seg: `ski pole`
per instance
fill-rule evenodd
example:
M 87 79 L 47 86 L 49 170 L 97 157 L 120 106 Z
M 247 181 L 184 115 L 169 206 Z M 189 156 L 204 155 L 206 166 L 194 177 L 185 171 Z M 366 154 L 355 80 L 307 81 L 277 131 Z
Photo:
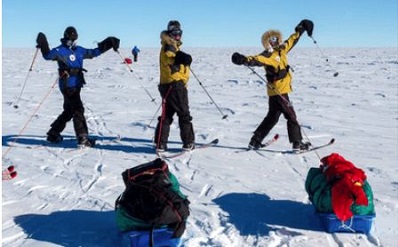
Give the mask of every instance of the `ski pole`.
M 191 68 L 191 72 L 195 78 L 198 82 L 200 86 L 201 86 L 208 96 L 213 103 L 221 114 L 223 116 L 222 119 L 225 119 L 229 116 L 226 114 L 224 114 L 215 102 L 208 92 L 202 84 L 202 83 L 198 78 L 192 69 Z
M 285 101 L 286 104 L 290 106 L 291 104 L 291 102 L 290 102 L 283 97 L 282 96 L 278 89 L 273 86 L 269 83 L 268 82 L 268 81 L 259 74 L 251 67 L 248 65 L 246 65 L 247 67 L 248 68 L 263 81 L 265 82 L 267 87 L 270 89 L 275 91 L 280 98 L 281 96 L 281 99 Z
M 248 65 L 245 66 L 248 68 L 263 81 L 264 81 L 269 89 L 274 90 L 281 99 L 289 106 L 291 106 L 292 105 L 290 101 L 289 101 L 281 95 L 281 94 L 278 89 L 273 86 L 265 79 L 259 74 L 251 67 Z
M 3 153 L 2 158 L 4 159 L 7 154 L 11 149 L 18 139 L 22 134 L 26 128 L 43 104 L 44 102 L 50 94 L 51 92 L 55 87 L 58 81 L 59 77 L 57 77 L 50 89 L 47 92 L 44 97 L 31 115 L 28 120 L 18 134 L 13 140 L 7 150 Z
M 339 73 L 333 68 L 329 62 L 329 60 L 324 54 L 318 44 L 316 40 L 311 36 L 309 36 L 313 41 L 313 42 L 316 46 L 321 54 L 321 55 L 325 60 L 327 63 L 335 72 L 333 75 L 335 77 L 337 77 Z
M 139 79 L 136 77 L 138 81 L 140 84 L 141 88 L 145 90 L 146 94 L 152 99 L 150 100 L 156 104 L 155 100 L 146 88 L 144 88 L 140 80 L 141 79 Z M 122 60 L 124 64 L 127 64 L 126 65 L 131 73 L 133 73 L 133 71 L 130 65 L 125 62 L 125 60 L 121 54 L 119 50 L 115 51 L 118 53 Z M 135 74 L 134 75 L 135 77 Z
M 24 90 L 26 84 L 31 71 L 32 71 L 32 68 L 37 56 L 38 52 L 40 48 L 37 48 L 31 63 L 29 70 L 27 74 L 24 82 L 20 93 L 18 98 L 17 99 L 16 104 L 15 102 L 14 107 L 16 110 L 19 106 L 18 107 L 19 100 L 20 100 Z

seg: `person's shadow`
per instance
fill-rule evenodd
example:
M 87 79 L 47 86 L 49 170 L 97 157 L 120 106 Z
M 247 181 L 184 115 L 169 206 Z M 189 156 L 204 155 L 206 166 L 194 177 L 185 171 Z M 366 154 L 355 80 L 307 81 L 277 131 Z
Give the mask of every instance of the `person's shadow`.
M 152 140 L 146 139 L 123 137 L 119 139 L 115 137 L 109 136 L 97 136 L 93 135 L 92 138 L 96 139 L 96 144 L 93 148 L 98 149 L 113 151 L 122 151 L 128 153 L 151 153 L 156 154 L 153 147 Z M 68 135 L 64 135 L 64 140 L 61 142 L 56 144 L 47 142 L 45 136 L 25 135 L 2 135 L 2 147 L 11 147 L 33 149 L 43 147 L 47 147 L 65 149 L 77 149 L 76 137 Z
M 115 211 L 106 211 L 102 212 L 98 211 L 74 210 L 69 211 L 64 211 L 54 212 L 48 215 L 34 214 L 27 214 L 14 217 L 15 224 L 22 228 L 28 238 L 51 243 L 61 246 L 83 246 L 88 247 L 93 246 L 120 246 L 121 240 L 121 234 L 116 227 Z
M 227 213 L 228 222 L 233 223 L 242 236 L 254 235 L 259 236 L 268 235 L 270 231 L 281 231 L 285 234 L 292 235 L 301 235 L 301 233 L 292 229 L 299 229 L 317 231 L 323 231 L 321 224 L 315 213 L 314 207 L 310 204 L 306 204 L 289 200 L 275 200 L 264 194 L 250 193 L 229 193 L 217 198 L 212 201 L 218 204 L 223 211 Z
M 140 153 L 151 154 L 156 155 L 155 149 L 152 140 L 148 139 L 125 137 L 117 138 L 113 136 L 109 136 L 91 135 L 90 137 L 94 138 L 97 142 L 93 148 L 98 149 L 112 151 L 121 151 L 127 153 Z M 2 135 L 2 147 L 34 149 L 42 147 L 46 147 L 64 149 L 77 149 L 76 137 L 69 135 L 63 135 L 64 139 L 62 142 L 54 144 L 47 141 L 45 136 L 25 135 Z M 177 152 L 181 151 L 181 148 L 177 148 L 168 148 L 168 152 Z M 178 141 L 169 141 L 168 143 L 172 145 L 174 144 L 182 145 L 182 142 Z M 204 143 L 196 143 L 200 145 Z

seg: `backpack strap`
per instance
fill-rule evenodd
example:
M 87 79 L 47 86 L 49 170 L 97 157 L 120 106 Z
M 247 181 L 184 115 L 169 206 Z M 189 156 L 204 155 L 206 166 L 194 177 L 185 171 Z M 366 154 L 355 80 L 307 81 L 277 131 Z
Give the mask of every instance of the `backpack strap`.
M 126 170 L 122 173 L 122 177 L 126 188 L 129 184 L 129 180 L 130 181 L 134 180 L 141 175 L 148 174 L 152 174 L 157 170 L 161 170 L 164 172 L 168 172 L 168 167 L 165 161 L 164 161 L 159 158 L 157 159 L 152 161 L 132 168 Z
M 149 247 L 154 247 L 154 238 L 153 234 L 155 226 L 154 224 L 153 224 L 150 231 L 149 240 Z

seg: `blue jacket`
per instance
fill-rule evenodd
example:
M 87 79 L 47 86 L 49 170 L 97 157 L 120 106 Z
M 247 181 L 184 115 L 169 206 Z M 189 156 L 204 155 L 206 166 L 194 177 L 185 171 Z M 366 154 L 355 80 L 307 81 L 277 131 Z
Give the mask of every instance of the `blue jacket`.
M 132 54 L 135 55 L 136 55 L 141 51 L 135 46 L 132 50 Z
M 80 46 L 69 47 L 69 46 L 62 44 L 61 45 L 50 50 L 47 54 L 43 55 L 44 60 L 52 60 L 57 61 L 58 65 L 59 77 L 59 87 L 61 91 L 67 88 L 81 88 L 85 82 L 83 74 L 84 69 L 83 66 L 83 59 L 90 59 L 101 55 L 101 51 L 97 48 L 93 49 L 87 49 Z

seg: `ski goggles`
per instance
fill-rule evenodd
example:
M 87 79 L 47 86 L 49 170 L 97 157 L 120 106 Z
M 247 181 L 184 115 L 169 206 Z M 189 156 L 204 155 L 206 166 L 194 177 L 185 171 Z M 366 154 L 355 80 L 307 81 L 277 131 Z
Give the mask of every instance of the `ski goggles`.
M 272 44 L 274 44 L 278 42 L 278 38 L 274 36 L 269 38 L 269 42 Z
M 172 29 L 170 32 L 170 36 L 171 35 L 176 37 L 177 36 L 182 36 L 183 31 L 181 29 L 175 28 L 176 29 Z

